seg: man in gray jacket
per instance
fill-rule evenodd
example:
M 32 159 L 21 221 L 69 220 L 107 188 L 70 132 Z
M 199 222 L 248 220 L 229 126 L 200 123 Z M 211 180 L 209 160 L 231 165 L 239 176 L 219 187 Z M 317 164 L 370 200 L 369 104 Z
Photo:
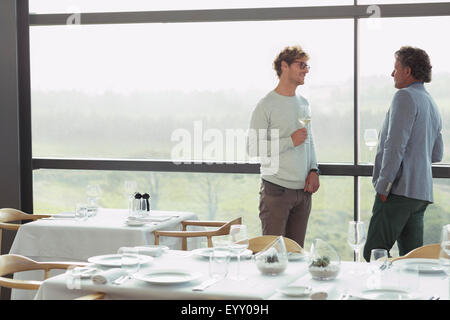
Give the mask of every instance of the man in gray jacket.
M 319 175 L 310 120 L 311 113 L 308 101 L 304 97 L 295 94 L 297 87 L 304 84 L 305 77 L 309 70 L 307 62 L 310 56 L 298 46 L 284 48 L 274 61 L 274 68 L 279 79 L 277 87 L 260 100 L 252 114 L 250 125 L 248 146 L 250 156 L 259 157 L 261 164 L 261 173 L 262 181 L 260 194 L 259 215 L 261 222 L 263 235 L 281 235 L 292 239 L 303 247 L 307 224 L 311 209 L 311 195 L 319 189 Z M 271 159 L 269 166 L 263 161 L 265 156 Z
M 403 47 L 394 54 L 396 59 L 394 69 L 392 73 L 397 90 L 385 119 L 379 139 L 373 174 L 373 184 L 377 193 L 375 199 L 372 216 L 364 249 L 364 257 L 366 261 L 370 260 L 371 250 L 377 248 L 385 249 L 389 252 L 396 240 L 401 256 L 418 247 L 423 246 L 423 221 L 424 213 L 428 205 L 433 202 L 432 163 L 441 161 L 443 156 L 442 123 L 438 108 L 423 84 L 431 81 L 431 66 L 429 58 L 426 52 L 418 48 L 408 47 Z

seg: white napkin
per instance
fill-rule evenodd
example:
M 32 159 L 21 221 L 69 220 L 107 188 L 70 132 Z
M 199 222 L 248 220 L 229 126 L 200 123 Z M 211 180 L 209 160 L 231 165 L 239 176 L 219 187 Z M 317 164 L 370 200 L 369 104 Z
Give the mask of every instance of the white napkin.
M 115 280 L 122 276 L 127 275 L 127 272 L 123 270 L 120 268 L 113 268 L 96 275 L 95 274 L 92 278 L 93 283 L 98 285 L 100 284 L 104 284 L 111 283 Z
M 150 216 L 146 217 L 129 217 L 128 220 L 130 221 L 134 221 L 151 222 L 160 222 L 168 220 L 172 218 L 172 216 Z
M 156 257 L 160 256 L 163 252 L 164 251 L 164 247 L 158 246 L 147 246 L 149 247 L 143 246 L 138 246 L 134 248 L 137 248 L 138 250 L 138 254 L 146 255 Z M 120 254 L 123 252 L 123 248 L 125 247 L 122 247 L 118 249 L 118 254 Z

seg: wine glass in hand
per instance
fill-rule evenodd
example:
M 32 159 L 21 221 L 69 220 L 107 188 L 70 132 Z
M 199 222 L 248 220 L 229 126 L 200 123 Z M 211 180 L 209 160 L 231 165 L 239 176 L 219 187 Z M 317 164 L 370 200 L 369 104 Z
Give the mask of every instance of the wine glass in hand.
M 236 275 L 235 280 L 242 280 L 246 278 L 240 275 L 240 257 L 243 252 L 248 248 L 249 242 L 246 225 L 232 225 L 230 228 L 230 235 L 229 233 L 230 241 L 230 248 L 232 252 L 236 253 L 238 261 L 237 266 L 237 271 Z

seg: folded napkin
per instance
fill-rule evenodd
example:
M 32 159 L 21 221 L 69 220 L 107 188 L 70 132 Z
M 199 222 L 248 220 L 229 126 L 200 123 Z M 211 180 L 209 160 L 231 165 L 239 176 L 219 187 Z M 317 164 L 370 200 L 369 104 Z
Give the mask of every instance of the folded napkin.
M 156 257 L 161 256 L 161 255 L 166 247 L 162 246 L 138 246 L 134 248 L 137 248 L 138 250 L 138 254 L 146 255 Z M 125 247 L 122 247 L 118 249 L 118 254 L 120 254 L 123 252 L 123 248 Z
M 129 217 L 128 220 L 130 221 L 134 221 L 151 222 L 160 222 L 168 220 L 172 218 L 172 216 L 150 216 L 146 217 Z
M 98 285 L 100 284 L 104 284 L 111 283 L 115 280 L 122 276 L 127 275 L 127 272 L 119 268 L 113 268 L 96 275 L 95 274 L 92 278 L 93 283 Z

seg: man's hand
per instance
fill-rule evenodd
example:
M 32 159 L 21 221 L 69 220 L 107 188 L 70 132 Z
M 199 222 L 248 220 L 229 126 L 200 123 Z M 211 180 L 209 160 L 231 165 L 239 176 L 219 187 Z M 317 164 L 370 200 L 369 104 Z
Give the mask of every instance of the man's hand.
M 304 191 L 312 193 L 314 193 L 319 189 L 320 185 L 319 180 L 319 176 L 315 171 L 311 171 L 308 175 L 306 179 L 305 184 Z
M 380 194 L 378 194 L 379 197 L 383 203 L 387 200 L 387 196 Z
M 302 128 L 297 130 L 291 135 L 291 136 L 294 146 L 295 147 L 303 143 L 307 138 L 308 133 L 306 128 Z

